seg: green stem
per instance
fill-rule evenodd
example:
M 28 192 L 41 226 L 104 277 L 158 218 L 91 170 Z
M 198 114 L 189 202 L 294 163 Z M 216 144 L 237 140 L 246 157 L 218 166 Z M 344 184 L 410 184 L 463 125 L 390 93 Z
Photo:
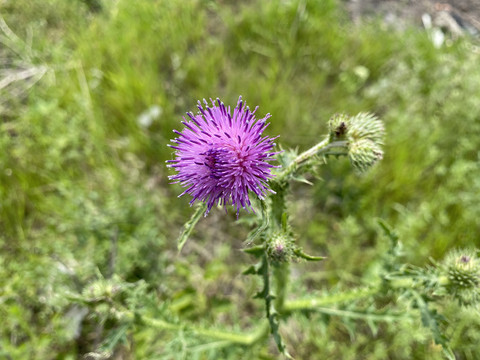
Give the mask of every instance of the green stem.
M 271 323 L 271 314 L 272 306 L 271 308 L 272 300 L 272 295 L 270 291 L 270 268 L 268 260 L 268 257 L 265 253 L 262 259 L 261 271 L 261 275 L 263 279 L 264 287 L 262 290 L 262 295 L 265 300 L 265 306 L 267 320 L 268 318 Z
M 270 267 L 268 257 L 266 253 L 263 258 L 262 271 L 264 286 L 262 293 L 265 299 L 266 310 L 266 314 L 268 319 L 271 333 L 277 346 L 278 350 L 288 358 L 291 358 L 280 335 L 279 330 L 279 315 L 277 310 L 273 302 L 274 297 L 270 290 L 271 283 L 270 282 Z
M 342 317 L 354 319 L 359 319 L 375 321 L 380 321 L 391 322 L 396 321 L 400 319 L 412 318 L 405 314 L 382 314 L 366 313 L 346 310 L 342 310 L 333 308 L 318 307 L 314 309 L 317 312 L 329 315 Z
M 284 182 L 283 183 L 279 182 L 273 182 L 271 185 L 273 191 L 275 191 L 275 194 L 271 195 L 272 202 L 271 203 L 271 217 L 274 221 L 274 226 L 279 230 L 282 225 L 282 217 L 286 210 L 286 203 L 285 199 L 286 193 L 288 187 L 288 183 Z
M 281 314 L 283 313 L 285 302 L 288 284 L 289 274 L 289 263 L 281 263 L 274 266 L 273 269 L 273 274 L 275 281 L 275 296 L 276 294 L 275 303 L 275 309 Z
M 277 176 L 275 180 L 280 183 L 288 179 L 288 177 L 294 173 L 300 165 L 310 159 L 311 157 L 325 153 L 331 148 L 340 147 L 345 147 L 348 143 L 345 141 L 330 142 L 329 136 L 322 141 L 312 147 L 299 155 L 292 161 L 290 165 L 282 170 Z
M 371 296 L 377 293 L 381 289 L 378 287 L 370 287 L 372 288 L 356 289 L 352 291 L 335 294 L 328 296 L 311 298 L 305 299 L 289 300 L 284 303 L 284 311 L 289 312 L 307 310 L 316 310 L 320 307 L 327 305 L 334 304 L 338 304 L 347 301 L 351 301 L 356 300 L 362 298 L 366 298 Z
M 247 334 L 231 332 L 227 332 L 222 330 L 217 330 L 204 328 L 193 326 L 188 327 L 182 324 L 175 324 L 167 322 L 163 320 L 150 318 L 149 317 L 142 316 L 140 320 L 147 325 L 160 330 L 178 331 L 183 329 L 187 329 L 200 336 L 202 336 L 217 340 L 226 341 L 241 345 L 251 345 L 257 342 L 266 335 L 269 328 L 267 323 L 263 323 L 255 332 Z
M 205 212 L 208 206 L 204 203 L 200 203 L 199 206 L 198 204 L 194 213 L 189 220 L 184 225 L 184 229 L 178 240 L 178 252 L 180 252 L 188 239 L 194 228 L 197 223 Z

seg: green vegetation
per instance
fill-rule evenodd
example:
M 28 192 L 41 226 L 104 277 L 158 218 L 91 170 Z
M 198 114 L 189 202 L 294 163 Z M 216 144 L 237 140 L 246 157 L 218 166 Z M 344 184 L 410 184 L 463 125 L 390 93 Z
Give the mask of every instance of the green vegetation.
M 470 39 L 453 40 L 437 50 L 423 30 L 395 31 L 377 23 L 354 26 L 335 1 L 216 1 L 2 0 L 0 26 L 0 112 L 0 354 L 1 359 L 76 359 L 89 353 L 92 358 L 183 359 L 275 359 L 279 356 L 273 340 L 250 330 L 263 322 L 262 304 L 252 299 L 261 283 L 240 274 L 252 259 L 241 251 L 250 228 L 249 216 L 215 209 L 199 223 L 179 255 L 176 240 L 193 211 L 186 198 L 177 199 L 181 187 L 168 184 L 166 161 L 173 156 L 167 145 L 185 112 L 194 111 L 197 99 L 218 97 L 232 106 L 241 94 L 250 106 L 260 105 L 258 114 L 272 113 L 268 135 L 281 134 L 280 145 L 304 150 L 319 142 L 333 113 L 373 112 L 385 122 L 387 133 L 384 161 L 361 177 L 352 172 L 347 158 L 328 162 L 312 185 L 295 184 L 288 204 L 297 240 L 306 252 L 328 257 L 320 263 L 292 263 L 295 281 L 290 284 L 292 295 L 333 295 L 337 292 L 375 284 L 391 243 L 378 224 L 380 218 L 394 228 L 403 245 L 402 261 L 423 266 L 443 257 L 450 248 L 479 245 L 480 217 L 480 143 L 480 50 Z M 379 324 L 349 316 L 349 304 L 382 307 L 388 301 L 361 295 L 339 298 L 344 308 L 295 314 L 279 327 L 291 355 L 298 359 L 443 359 L 443 353 L 419 317 L 389 318 Z M 448 304 L 438 309 L 449 318 L 442 328 L 459 360 L 480 358 L 480 312 Z M 409 310 L 403 299 L 388 299 L 408 314 Z M 235 332 L 250 333 L 249 342 L 236 341 Z M 212 330 L 225 334 L 212 341 Z

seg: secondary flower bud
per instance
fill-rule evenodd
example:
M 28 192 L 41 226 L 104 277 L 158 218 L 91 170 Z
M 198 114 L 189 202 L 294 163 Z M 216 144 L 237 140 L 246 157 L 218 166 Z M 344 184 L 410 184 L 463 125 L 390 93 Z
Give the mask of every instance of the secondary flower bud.
M 348 155 L 353 167 L 360 172 L 364 172 L 374 165 L 377 162 L 383 158 L 383 152 L 379 145 L 370 140 L 366 139 L 362 139 L 355 142 L 349 144 L 349 150 Z
M 292 238 L 288 234 L 284 233 L 277 233 L 267 240 L 267 254 L 270 259 L 275 262 L 289 262 L 294 254 L 294 243 Z
M 349 128 L 349 124 L 350 120 L 349 116 L 342 114 L 336 114 L 329 120 L 328 127 L 329 125 L 329 130 L 330 142 L 338 141 L 340 140 L 344 140 L 346 135 Z
M 357 171 L 362 172 L 367 170 L 383 157 L 382 145 L 385 132 L 383 124 L 378 118 L 371 114 L 367 113 L 360 113 L 355 116 L 351 117 L 344 114 L 335 114 L 329 121 L 329 139 L 330 143 L 337 147 L 344 147 L 348 150 L 348 155 L 353 166 Z
M 370 140 L 378 146 L 382 145 L 385 133 L 383 122 L 376 117 L 372 114 L 366 113 L 360 113 L 350 118 L 349 127 L 347 135 L 348 140 L 351 144 L 361 140 Z
M 445 286 L 448 292 L 463 305 L 472 305 L 477 304 L 480 300 L 480 260 L 475 250 L 469 249 L 465 249 L 461 250 L 456 250 L 450 253 L 445 259 L 442 268 L 443 271 L 448 280 Z

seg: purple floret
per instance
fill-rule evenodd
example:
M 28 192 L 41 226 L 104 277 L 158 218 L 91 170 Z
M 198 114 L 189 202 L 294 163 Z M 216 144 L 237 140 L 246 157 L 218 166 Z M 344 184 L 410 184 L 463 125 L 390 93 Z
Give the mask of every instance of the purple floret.
M 206 215 L 215 204 L 227 206 L 231 204 L 236 208 L 237 216 L 241 208 L 251 209 L 251 203 L 249 197 L 250 190 L 262 200 L 268 191 L 273 192 L 268 186 L 267 181 L 272 178 L 271 168 L 276 167 L 269 163 L 278 152 L 273 152 L 275 138 L 262 137 L 262 133 L 269 124 L 265 121 L 271 117 L 268 113 L 263 119 L 256 120 L 254 114 L 258 107 L 253 111 L 249 109 L 240 97 L 232 117 L 230 107 L 226 108 L 220 100 L 212 101 L 212 107 L 204 100 L 205 107 L 198 101 L 199 114 L 187 113 L 189 119 L 182 122 L 185 126 L 182 132 L 174 130 L 178 137 L 172 141 L 176 145 L 168 145 L 176 150 L 175 159 L 167 161 L 170 167 L 174 167 L 178 174 L 168 177 L 174 183 L 178 183 L 187 189 L 180 196 L 187 194 L 192 195 L 191 205 L 197 200 L 207 203 Z

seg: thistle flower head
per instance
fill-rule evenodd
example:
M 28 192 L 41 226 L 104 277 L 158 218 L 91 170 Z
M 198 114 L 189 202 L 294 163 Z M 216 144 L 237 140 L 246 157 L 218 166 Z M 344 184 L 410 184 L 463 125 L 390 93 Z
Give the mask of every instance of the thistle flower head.
M 269 164 L 277 153 L 272 151 L 275 145 L 274 138 L 261 135 L 268 125 L 267 120 L 270 114 L 259 120 L 255 119 L 255 113 L 258 107 L 253 111 L 249 109 L 240 97 L 232 115 L 230 107 L 226 107 L 218 98 L 211 106 L 204 99 L 204 106 L 198 101 L 199 114 L 187 113 L 189 120 L 185 119 L 182 123 L 186 126 L 181 132 L 174 130 L 178 137 L 172 140 L 176 145 L 168 145 L 176 150 L 175 159 L 166 162 L 178 173 L 169 177 L 173 183 L 178 183 L 187 189 L 180 195 L 188 194 L 192 195 L 191 206 L 196 200 L 207 203 L 206 215 L 214 205 L 218 204 L 226 206 L 230 204 L 236 208 L 237 216 L 241 208 L 248 210 L 251 206 L 249 195 L 250 190 L 262 200 L 269 190 L 268 180 L 272 178 L 271 169 L 275 165 Z
M 478 256 L 476 251 L 471 249 L 453 250 L 449 255 L 447 255 L 442 265 L 442 271 L 447 279 L 446 284 L 447 292 L 459 301 L 460 304 L 467 305 L 477 304 L 480 300 L 480 259 Z

